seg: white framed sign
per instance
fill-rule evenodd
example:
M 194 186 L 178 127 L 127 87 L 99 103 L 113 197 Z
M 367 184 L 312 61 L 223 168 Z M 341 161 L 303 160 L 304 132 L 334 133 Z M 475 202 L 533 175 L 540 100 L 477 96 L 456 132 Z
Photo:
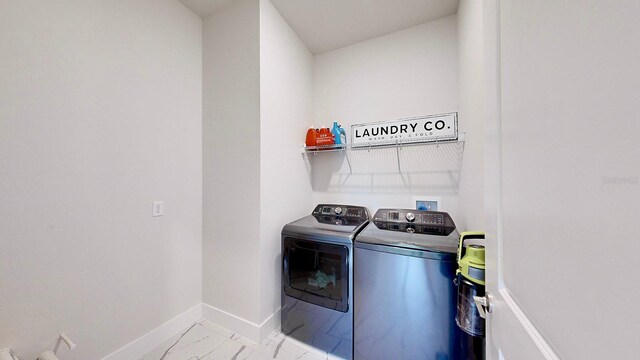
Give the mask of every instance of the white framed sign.
M 412 118 L 373 123 L 352 125 L 351 132 L 351 146 L 355 147 L 376 146 L 400 143 L 419 143 L 458 139 L 457 113 L 451 113 Z

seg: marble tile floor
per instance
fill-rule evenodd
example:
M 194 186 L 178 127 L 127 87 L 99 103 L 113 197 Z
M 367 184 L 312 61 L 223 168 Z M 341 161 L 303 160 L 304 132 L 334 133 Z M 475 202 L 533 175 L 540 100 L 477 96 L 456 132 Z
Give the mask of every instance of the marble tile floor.
M 308 347 L 288 337 L 276 330 L 261 343 L 257 344 L 230 331 L 203 319 L 177 334 L 160 346 L 138 360 L 265 360 L 269 359 L 288 360 L 324 360 L 337 358 L 319 350 Z

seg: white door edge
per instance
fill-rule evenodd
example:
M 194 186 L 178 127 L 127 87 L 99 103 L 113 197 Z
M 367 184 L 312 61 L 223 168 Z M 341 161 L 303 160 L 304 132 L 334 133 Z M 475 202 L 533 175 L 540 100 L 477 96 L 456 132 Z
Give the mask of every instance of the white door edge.
M 560 360 L 560 358 L 546 341 L 539 331 L 522 310 L 512 296 L 507 288 L 502 288 L 499 290 L 504 302 L 510 309 L 516 317 L 519 322 L 525 330 L 546 360 Z

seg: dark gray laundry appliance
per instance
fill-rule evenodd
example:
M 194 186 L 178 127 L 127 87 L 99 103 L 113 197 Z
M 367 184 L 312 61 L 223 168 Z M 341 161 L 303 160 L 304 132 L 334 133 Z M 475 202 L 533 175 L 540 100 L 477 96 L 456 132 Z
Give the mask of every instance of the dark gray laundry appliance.
M 311 215 L 285 225 L 282 231 L 282 248 L 283 260 L 281 310 L 281 327 L 284 334 L 314 347 L 345 359 L 353 359 L 353 240 L 369 221 L 369 214 L 367 208 L 348 205 L 320 204 L 314 209 Z
M 458 234 L 454 223 L 449 214 L 443 212 L 394 209 L 379 209 L 372 220 L 356 238 L 354 253 L 354 322 L 354 355 L 356 360 L 397 359 L 460 360 L 462 332 L 455 324 L 456 308 L 456 293 L 454 283 Z

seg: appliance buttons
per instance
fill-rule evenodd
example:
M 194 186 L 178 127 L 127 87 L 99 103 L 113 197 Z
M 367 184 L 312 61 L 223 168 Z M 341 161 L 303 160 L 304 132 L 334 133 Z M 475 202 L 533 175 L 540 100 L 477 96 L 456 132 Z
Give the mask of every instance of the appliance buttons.
M 406 216 L 405 215 L 407 221 L 412 222 L 415 220 L 415 215 L 412 213 L 407 213 Z
M 341 207 L 336 207 L 334 210 L 335 214 L 337 215 L 341 215 L 343 210 L 342 209 Z

